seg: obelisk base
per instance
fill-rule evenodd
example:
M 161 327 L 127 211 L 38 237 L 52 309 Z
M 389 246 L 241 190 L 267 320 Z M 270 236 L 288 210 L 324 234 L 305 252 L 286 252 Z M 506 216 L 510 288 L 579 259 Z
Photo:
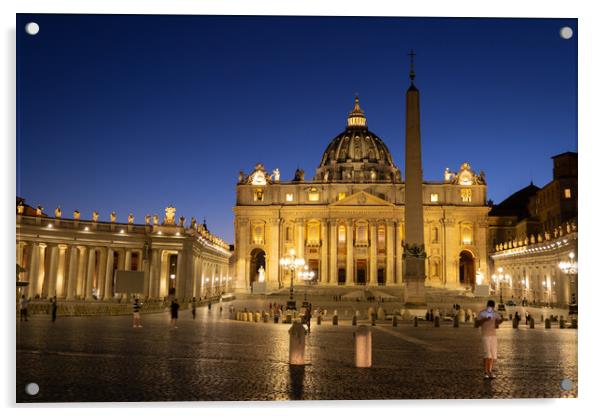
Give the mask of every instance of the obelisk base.
M 415 308 L 419 309 L 426 308 L 426 294 L 424 282 L 424 278 L 410 278 L 406 277 L 404 287 L 404 304 L 405 308 Z

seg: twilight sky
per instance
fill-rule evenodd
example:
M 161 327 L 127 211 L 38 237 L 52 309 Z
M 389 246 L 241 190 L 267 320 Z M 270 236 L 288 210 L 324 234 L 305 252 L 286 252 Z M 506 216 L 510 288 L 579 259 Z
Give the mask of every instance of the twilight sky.
M 488 19 L 207 16 L 45 15 L 18 14 L 17 25 L 17 194 L 34 206 L 41 204 L 49 215 L 58 204 L 68 219 L 77 208 L 87 220 L 95 208 L 105 222 L 113 209 L 122 223 L 131 211 L 140 224 L 145 214 L 162 214 L 169 203 L 177 207 L 177 216 L 206 218 L 210 230 L 232 243 L 235 187 L 239 169 L 249 173 L 259 161 L 269 170 L 279 167 L 283 180 L 291 180 L 297 165 L 311 178 L 327 145 L 343 129 L 357 91 L 371 130 L 386 142 L 398 167 L 404 172 L 404 97 L 408 84 L 408 50 L 416 50 L 416 84 L 421 92 L 423 164 L 425 180 L 442 180 L 445 166 L 456 172 L 463 161 L 486 173 L 489 196 L 496 204 L 531 181 L 541 187 L 552 179 L 552 155 L 577 149 L 577 19 Z M 40 24 L 40 32 L 32 37 L 22 29 L 30 20 Z M 562 26 L 571 26 L 575 35 L 567 41 L 558 34 Z

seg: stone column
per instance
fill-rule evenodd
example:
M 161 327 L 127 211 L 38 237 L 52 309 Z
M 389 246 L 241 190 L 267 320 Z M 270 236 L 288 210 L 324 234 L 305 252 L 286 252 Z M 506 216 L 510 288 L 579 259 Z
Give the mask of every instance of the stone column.
M 39 258 L 37 280 L 37 290 L 36 294 L 39 294 L 41 299 L 43 297 L 45 277 L 47 276 L 48 272 L 46 258 L 46 250 L 48 246 L 44 243 L 39 243 Z
M 403 235 L 403 224 L 401 221 L 397 221 L 395 229 L 396 230 L 395 245 L 395 281 L 396 285 L 403 285 L 403 274 L 402 270 L 403 258 L 403 249 L 402 245 Z
M 150 277 L 150 281 L 149 296 L 152 298 L 159 298 L 160 277 L 161 265 L 161 249 L 152 249 L 151 256 Z
M 57 276 L 55 293 L 58 298 L 64 298 L 66 295 L 66 279 L 67 273 L 66 266 L 67 260 L 66 256 L 68 246 L 64 244 L 58 244 L 59 251 Z
M 69 253 L 68 279 L 67 288 L 67 300 L 71 300 L 75 298 L 77 291 L 77 285 L 78 259 L 79 252 L 78 247 L 73 245 L 74 246 L 70 246 Z
M 376 285 L 377 283 L 377 234 L 377 223 L 374 221 L 370 221 L 369 226 L 369 230 L 370 234 L 369 236 L 370 240 L 369 255 L 369 272 L 368 285 Z
M 394 272 L 394 249 L 395 245 L 394 232 L 394 223 L 391 221 L 387 221 L 386 226 L 386 264 L 385 283 L 387 287 L 395 283 Z
M 144 283 L 142 296 L 146 299 L 150 298 L 150 289 L 151 285 L 150 281 L 151 277 L 150 272 L 150 259 L 144 257 L 144 251 L 139 251 L 139 264 L 143 272 L 144 270 Z
M 108 256 L 107 248 L 102 248 L 98 250 L 100 255 L 98 263 L 97 286 L 97 293 L 99 299 L 104 299 L 104 287 L 106 279 L 107 256 Z
M 38 278 L 39 270 L 40 254 L 40 250 L 39 243 L 36 242 L 32 244 L 30 265 L 28 268 L 28 279 L 29 283 L 28 290 L 28 297 L 34 298 L 38 291 Z
M 87 251 L 87 247 L 83 246 L 78 246 L 79 253 L 78 258 L 77 274 L 76 293 L 77 297 L 83 298 L 85 294 L 84 289 L 85 291 L 86 267 Z
M 56 295 L 57 272 L 58 272 L 59 249 L 57 245 L 51 245 L 49 254 L 50 254 L 49 270 L 45 275 L 45 285 L 47 289 L 46 292 L 49 298 Z
M 330 270 L 328 262 L 328 243 L 329 237 L 328 226 L 328 222 L 325 220 L 321 220 L 321 244 L 320 267 L 319 274 L 320 272 L 319 280 L 320 284 L 327 284 L 330 282 L 330 278 L 329 274 Z
M 443 270 L 444 282 L 446 287 L 455 286 L 459 285 L 458 269 L 457 264 L 459 253 L 459 240 L 458 236 L 459 230 L 456 230 L 456 221 L 452 218 L 443 218 L 444 236 L 442 251 L 444 258 Z
M 279 247 L 279 237 L 280 219 L 273 218 L 268 220 L 268 228 L 267 232 L 268 238 L 266 242 L 267 251 L 266 256 L 266 280 L 268 287 L 277 287 L 279 268 L 280 268 L 279 263 L 280 254 Z
M 124 270 L 128 270 L 127 271 L 131 270 L 131 264 L 132 254 L 132 250 L 130 249 L 126 249 L 125 252 L 125 263 Z
M 237 221 L 238 245 L 236 248 L 236 274 L 234 284 L 234 288 L 245 291 L 248 289 L 249 280 L 247 262 L 247 257 L 249 253 L 249 221 L 245 218 L 239 218 Z M 203 277 L 201 290 L 203 290 L 205 284 L 204 279 L 204 267 L 202 267 L 202 271 Z
M 328 220 L 329 228 L 329 235 L 330 233 L 329 241 L 330 259 L 329 257 L 330 276 L 330 283 L 337 284 L 338 280 L 338 266 L 337 261 L 338 239 L 338 226 L 335 220 Z
M 349 220 L 346 225 L 346 244 L 347 248 L 346 253 L 346 280 L 345 284 L 348 285 L 353 284 L 354 280 L 353 272 L 354 268 L 353 265 L 354 261 L 353 256 L 353 238 L 354 240 L 353 231 L 353 224 L 351 220 Z
M 175 297 L 182 301 L 183 299 L 185 288 L 185 279 L 186 273 L 185 269 L 186 267 L 186 263 L 184 260 L 184 255 L 183 250 L 178 250 L 177 254 L 176 273 L 176 288 Z
M 296 219 L 297 231 L 297 251 L 296 256 L 299 258 L 304 258 L 305 240 L 305 220 L 301 219 L 297 220 Z
M 113 270 L 114 262 L 114 251 L 112 247 L 107 247 L 107 253 L 105 271 L 104 279 L 105 279 L 104 287 L 104 291 L 103 300 L 109 300 L 113 298 L 113 282 L 114 268 Z
M 92 293 L 94 275 L 95 271 L 96 251 L 94 248 L 90 248 L 89 251 L 87 266 L 86 282 L 85 287 L 85 300 L 93 300 L 93 291 Z

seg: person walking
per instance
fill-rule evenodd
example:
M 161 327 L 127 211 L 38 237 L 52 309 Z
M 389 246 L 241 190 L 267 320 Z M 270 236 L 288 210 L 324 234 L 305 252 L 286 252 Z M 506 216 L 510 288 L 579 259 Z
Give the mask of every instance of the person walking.
M 20 321 L 28 321 L 27 317 L 28 311 L 28 301 L 25 297 L 25 295 L 22 295 L 19 301 L 20 319 Z
M 481 336 L 484 353 L 485 379 L 493 379 L 497 377 L 493 374 L 493 366 L 494 362 L 497 358 L 497 346 L 496 327 L 504 320 L 494 309 L 496 303 L 492 300 L 488 300 L 486 309 L 483 310 L 479 313 L 477 322 L 481 329 Z
M 193 297 L 191 303 L 191 309 L 193 320 L 196 319 L 196 299 L 197 298 Z
M 176 298 L 171 303 L 170 307 L 171 313 L 171 324 L 172 328 L 177 329 L 177 324 L 179 305 Z
M 211 307 L 212 307 L 211 301 L 209 301 L 208 304 L 208 310 L 211 311 Z
M 133 311 L 133 327 L 136 328 L 142 328 L 140 314 L 141 304 L 138 298 L 135 298 L 132 309 Z
M 52 323 L 54 323 L 56 321 L 58 305 L 57 304 L 57 300 L 56 296 L 55 296 L 51 298 L 51 311 Z

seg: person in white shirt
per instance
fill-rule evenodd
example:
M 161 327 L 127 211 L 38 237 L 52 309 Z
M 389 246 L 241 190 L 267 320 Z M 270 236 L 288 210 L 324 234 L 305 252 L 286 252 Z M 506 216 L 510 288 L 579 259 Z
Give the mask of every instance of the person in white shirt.
M 497 346 L 496 327 L 504 320 L 494 309 L 496 303 L 492 300 L 487 301 L 487 307 L 479 313 L 477 321 L 481 329 L 482 342 L 484 350 L 484 359 L 485 373 L 484 378 L 488 379 L 492 379 L 496 378 L 493 372 L 493 364 L 497 357 Z

